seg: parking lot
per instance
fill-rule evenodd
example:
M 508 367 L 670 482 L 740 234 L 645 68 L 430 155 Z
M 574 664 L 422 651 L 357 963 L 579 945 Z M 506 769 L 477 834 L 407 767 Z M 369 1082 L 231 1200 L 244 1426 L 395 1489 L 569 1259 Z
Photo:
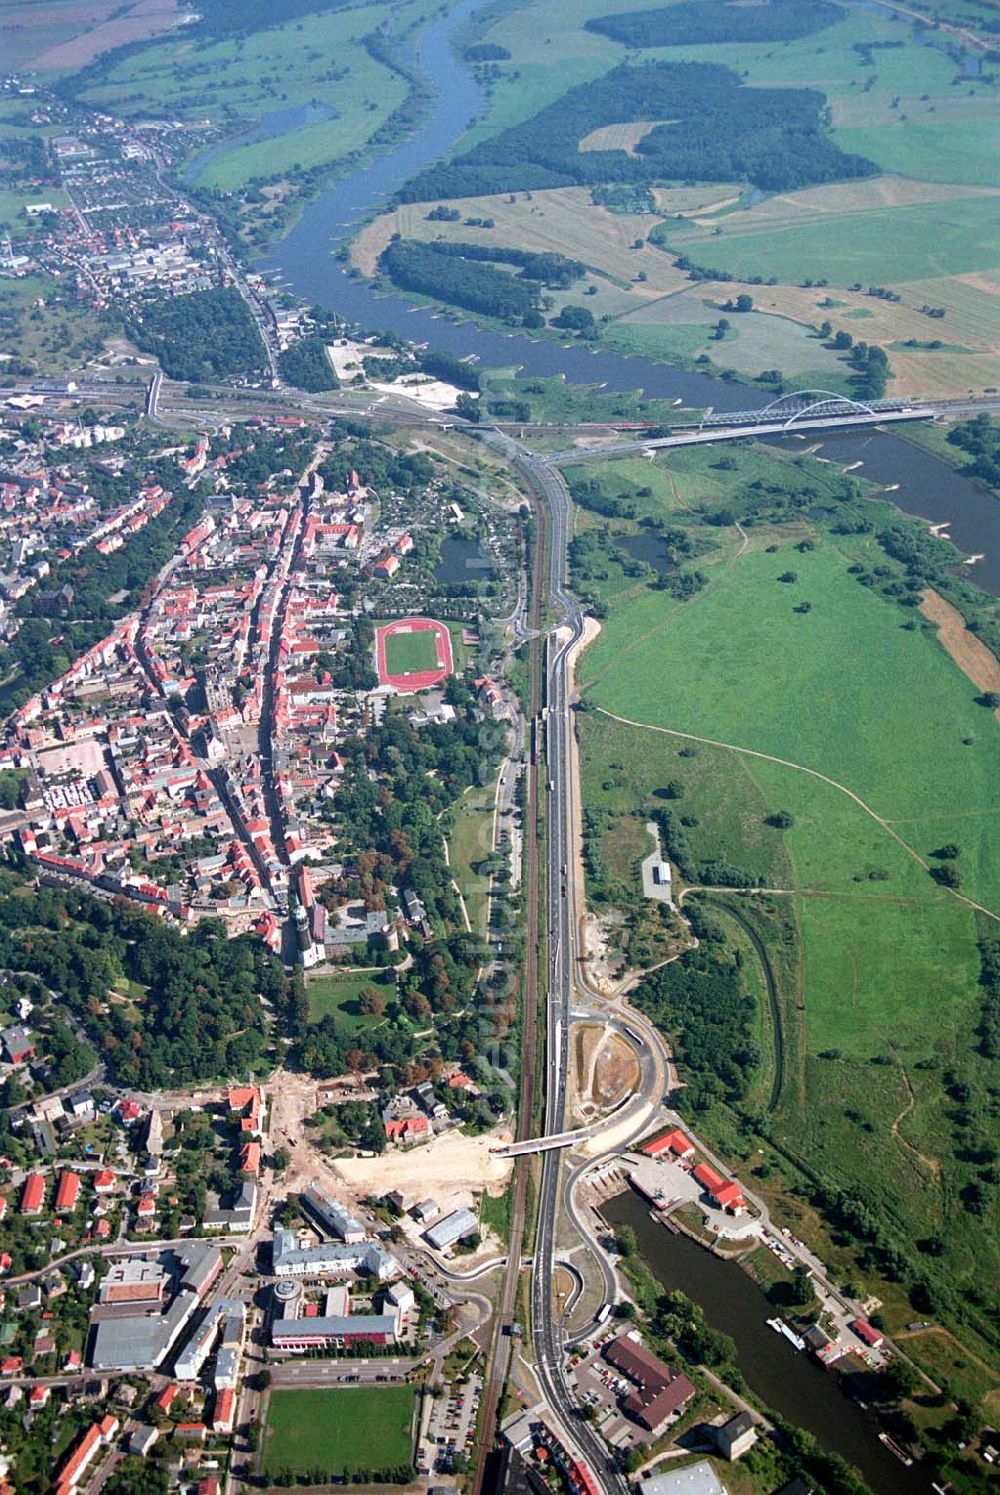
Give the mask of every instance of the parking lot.
M 652 1442 L 654 1436 L 621 1413 L 618 1407 L 618 1401 L 636 1388 L 603 1360 L 599 1347 L 575 1367 L 573 1373 L 576 1379 L 577 1397 L 580 1404 L 592 1406 L 595 1410 L 595 1425 L 610 1444 L 622 1450 Z
M 476 1422 L 482 1389 L 482 1378 L 477 1374 L 472 1374 L 466 1382 L 449 1384 L 443 1388 L 440 1396 L 429 1398 L 418 1449 L 418 1467 L 429 1472 L 451 1472 L 455 1454 L 469 1455 L 474 1441 Z

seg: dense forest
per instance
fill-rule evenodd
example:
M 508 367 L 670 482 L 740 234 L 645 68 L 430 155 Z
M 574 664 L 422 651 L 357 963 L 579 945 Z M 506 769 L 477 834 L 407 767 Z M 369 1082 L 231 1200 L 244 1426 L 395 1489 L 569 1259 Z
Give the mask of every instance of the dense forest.
M 424 243 L 412 240 L 396 240 L 381 255 L 380 266 L 396 285 L 404 289 L 433 297 L 470 311 L 482 313 L 516 324 L 541 325 L 543 321 L 539 308 L 539 284 L 513 275 L 490 264 L 471 259 L 451 251 L 462 246 Z
M 280 0 L 280 5 L 276 5 L 273 0 L 199 0 L 197 26 L 199 33 L 218 39 L 242 33 L 249 33 L 297 20 L 308 14 L 343 9 L 354 0 Z
M 254 936 L 228 940 L 221 922 L 205 920 L 189 935 L 123 899 L 110 903 L 79 891 L 43 888 L 0 901 L 0 965 L 13 970 L 30 969 L 62 997 L 119 1083 L 148 1089 L 190 1084 L 220 1076 L 245 1073 L 262 1058 L 266 1039 L 261 994 L 280 1007 L 288 984 L 280 963 Z M 127 979 L 145 993 L 132 1004 L 110 1004 L 107 993 Z
M 431 296 L 471 311 L 483 313 L 517 325 L 538 327 L 544 324 L 540 303 L 542 288 L 566 289 L 585 273 L 585 265 L 556 252 L 542 253 L 511 247 L 450 242 L 429 242 L 395 239 L 382 254 L 380 265 L 394 282 L 402 288 Z M 478 388 L 478 380 L 472 385 L 467 366 L 451 358 L 447 364 L 452 373 L 438 372 L 436 377 L 449 378 L 466 388 Z M 512 265 L 520 271 L 515 277 L 497 265 Z M 434 373 L 425 359 L 422 367 Z M 437 355 L 438 368 L 442 370 L 441 355 Z
M 969 455 L 971 460 L 965 467 L 965 471 L 996 488 L 1000 488 L 1000 426 L 984 412 L 972 419 L 955 426 L 949 434 L 948 441 Z
M 762 43 L 791 40 L 812 34 L 843 18 L 843 9 L 825 0 L 770 0 L 769 4 L 738 6 L 719 0 L 683 0 L 667 8 L 635 11 L 589 19 L 585 28 L 603 34 L 631 48 L 663 47 L 709 43 Z
M 165 373 L 173 379 L 192 381 L 258 373 L 266 368 L 266 353 L 251 312 L 236 289 L 216 288 L 183 296 L 165 298 L 145 305 L 141 315 L 128 323 L 128 335 L 144 351 L 157 357 Z
M 681 1106 L 686 1111 L 702 1109 L 716 1099 L 739 1100 L 744 1096 L 749 1073 L 760 1058 L 750 1030 L 754 1015 L 754 998 L 743 990 L 740 955 L 727 947 L 715 922 L 695 911 L 694 924 L 700 941 L 699 948 L 687 951 L 681 958 L 648 975 L 636 990 L 633 1001 L 671 1039 L 687 1080 L 681 1094 Z
M 304 391 L 317 392 L 339 388 L 339 382 L 326 352 L 327 338 L 318 334 L 298 340 L 281 352 L 279 366 L 282 377 Z
M 714 64 L 660 62 L 618 67 L 599 79 L 578 86 L 530 119 L 480 143 L 451 163 L 437 164 L 416 175 L 401 191 L 403 200 L 418 201 L 556 187 L 669 179 L 715 181 L 748 180 L 766 190 L 790 190 L 818 183 L 873 175 L 877 168 L 864 158 L 840 151 L 820 126 L 825 97 L 815 89 L 743 87 L 735 72 Z M 669 119 L 672 123 L 654 128 L 629 156 L 625 151 L 579 151 L 579 142 L 593 130 L 610 124 Z

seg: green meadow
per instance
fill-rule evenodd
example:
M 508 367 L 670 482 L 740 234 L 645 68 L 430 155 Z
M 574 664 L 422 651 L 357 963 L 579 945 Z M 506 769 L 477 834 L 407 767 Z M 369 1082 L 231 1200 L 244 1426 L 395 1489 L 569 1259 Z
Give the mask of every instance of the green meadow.
M 603 495 L 636 504 L 630 520 L 578 510 L 577 533 L 625 533 L 654 519 L 695 536 L 706 585 L 687 602 L 610 562 L 596 588 L 607 616 L 576 670 L 587 710 L 576 716 L 585 808 L 599 813 L 599 857 L 610 902 L 625 907 L 636 897 L 636 862 L 648 849 L 644 821 L 665 808 L 685 827 L 689 877 L 743 954 L 758 1002 L 755 1029 L 762 1065 L 747 1102 L 759 1114 L 786 1192 L 773 1195 L 778 1207 L 807 1175 L 829 1187 L 860 1191 L 903 1242 L 936 1242 L 922 1269 L 947 1292 L 967 1293 L 975 1303 L 996 1274 L 997 1199 L 989 1193 L 984 1216 L 955 1206 L 983 1187 L 982 1152 L 969 1144 L 969 1114 L 953 1104 L 958 1083 L 982 1099 L 988 1078 L 976 1039 L 982 1003 L 977 939 L 996 924 L 929 875 L 945 842 L 958 844 L 962 894 L 1000 914 L 1000 725 L 918 615 L 859 583 L 850 566 L 887 559 L 871 536 L 841 536 L 801 512 L 787 522 L 754 522 L 745 505 L 760 483 L 792 493 L 824 481 L 822 465 L 749 447 L 733 453 L 731 469 L 706 452 L 593 467 Z M 764 943 L 778 986 L 777 1023 L 763 994 L 762 973 L 731 912 L 750 923 Z M 732 1157 L 755 1166 L 754 1143 L 721 1114 L 704 1121 Z M 938 1309 L 981 1353 L 983 1320 L 952 1300 Z M 892 1328 L 915 1316 L 905 1293 L 875 1280 Z M 745 874 L 757 889 L 718 888 L 712 873 L 721 864 Z M 723 505 L 746 518 L 746 543 L 733 527 L 706 523 Z M 785 1074 L 775 1102 L 772 1092 L 776 1051 Z M 791 819 L 782 829 L 769 822 L 780 810 Z M 994 1134 L 984 1114 L 983 1148 Z
M 386 986 L 381 983 L 381 971 L 335 974 L 306 977 L 306 989 L 310 1022 L 318 1022 L 328 1016 L 334 1016 L 339 1029 L 348 1034 L 354 1034 L 372 1026 L 378 1020 L 361 1012 L 359 1002 L 360 993 L 369 988 L 378 991 L 387 1004 L 393 1000 L 395 993 L 395 981 Z
M 789 211 L 787 215 L 735 213 L 720 216 L 713 227 L 663 225 L 654 234 L 673 252 L 744 278 L 766 271 L 785 283 L 824 278 L 836 284 L 902 282 L 990 269 L 1000 262 L 1000 210 L 995 196 L 975 197 L 856 210 L 844 206 L 827 212 Z
M 848 574 L 848 558 L 830 543 L 802 553 L 789 547 L 772 554 L 752 548 L 715 575 L 693 603 L 676 603 L 653 591 L 633 599 L 614 612 L 583 660 L 581 676 L 590 700 L 614 713 L 781 757 L 835 779 L 890 822 L 900 821 L 906 839 L 924 854 L 933 849 L 920 824 L 932 819 L 934 837 L 949 820 L 961 820 L 970 889 L 1000 909 L 1000 845 L 996 845 L 995 785 L 1000 781 L 1000 728 L 976 702 L 976 690 L 927 633 L 905 630 L 906 615 Z M 808 614 L 795 611 L 805 601 L 812 605 Z M 792 572 L 793 583 L 778 580 Z

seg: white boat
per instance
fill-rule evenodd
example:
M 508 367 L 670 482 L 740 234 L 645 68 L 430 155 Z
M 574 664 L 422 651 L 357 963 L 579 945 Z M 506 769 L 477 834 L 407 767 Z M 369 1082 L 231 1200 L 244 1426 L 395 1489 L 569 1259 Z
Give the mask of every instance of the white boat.
M 788 1340 L 797 1351 L 804 1351 L 806 1342 L 790 1328 L 782 1319 L 776 1317 L 767 1321 L 768 1326 Z

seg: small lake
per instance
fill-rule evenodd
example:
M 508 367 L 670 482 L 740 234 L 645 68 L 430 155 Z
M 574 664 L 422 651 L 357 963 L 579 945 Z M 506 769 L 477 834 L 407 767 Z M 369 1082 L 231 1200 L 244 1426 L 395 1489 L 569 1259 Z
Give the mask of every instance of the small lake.
M 337 111 L 323 104 L 310 102 L 268 112 L 252 126 L 220 141 L 194 157 L 184 170 L 182 180 L 188 186 L 194 185 L 202 172 L 222 156 L 230 151 L 306 127 L 334 117 Z
M 637 534 L 616 537 L 616 545 L 627 553 L 634 559 L 644 562 L 652 567 L 663 577 L 675 569 L 666 542 L 660 537 L 653 534 Z
M 434 572 L 435 581 L 445 584 L 474 584 L 488 580 L 493 570 L 492 561 L 476 538 L 462 535 L 449 535 L 442 544 L 439 561 Z
M 734 1339 L 740 1369 L 752 1391 L 779 1414 L 815 1436 L 822 1445 L 857 1466 L 876 1495 L 913 1495 L 931 1489 L 931 1480 L 898 1461 L 879 1440 L 876 1420 L 844 1395 L 835 1372 L 822 1369 L 806 1352 L 799 1352 L 765 1323 L 777 1311 L 753 1280 L 735 1263 L 724 1261 L 684 1235 L 676 1235 L 653 1220 L 641 1198 L 629 1189 L 603 1206 L 602 1213 L 612 1227 L 627 1224 L 635 1231 L 639 1252 L 663 1287 L 681 1291 L 704 1309 L 706 1323 Z

